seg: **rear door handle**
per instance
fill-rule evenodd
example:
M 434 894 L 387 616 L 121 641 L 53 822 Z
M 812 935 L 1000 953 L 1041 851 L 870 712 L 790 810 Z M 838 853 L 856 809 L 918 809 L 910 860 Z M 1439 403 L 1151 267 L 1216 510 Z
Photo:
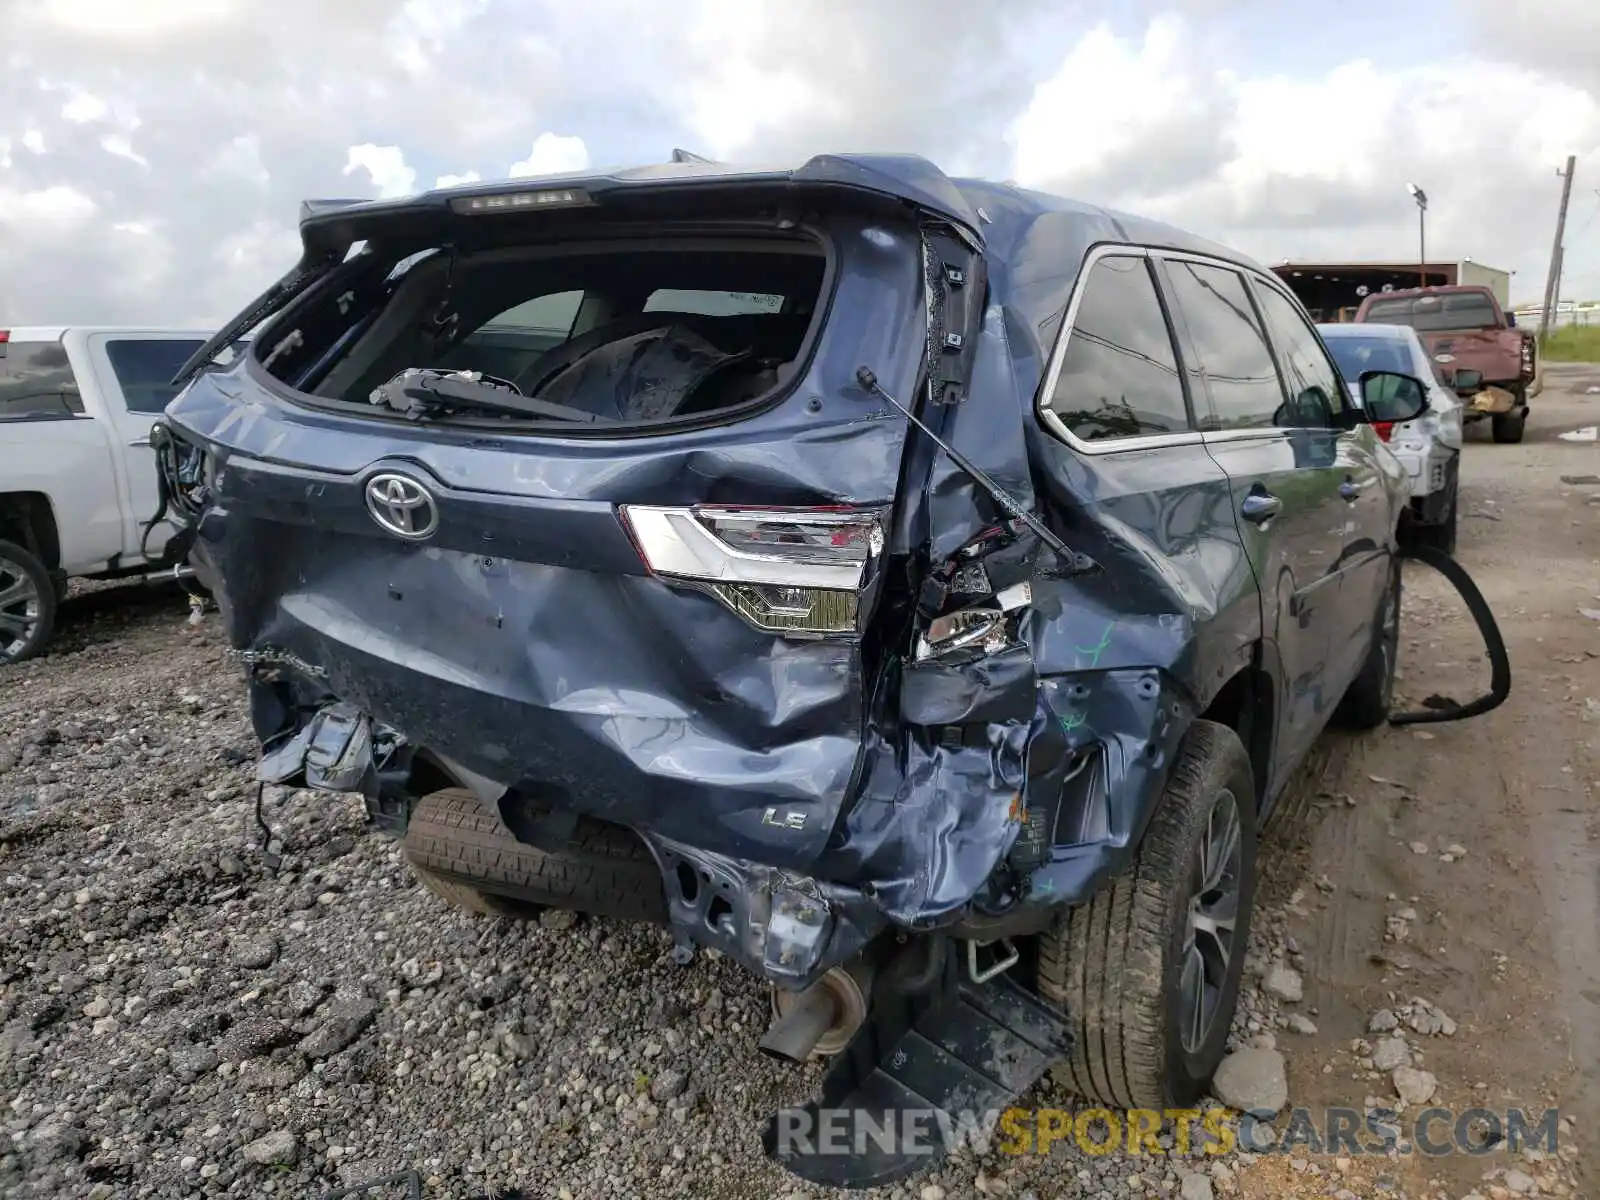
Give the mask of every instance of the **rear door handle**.
M 1358 499 L 1362 491 L 1362 486 L 1348 478 L 1340 484 L 1338 490 L 1341 497 L 1348 502 L 1353 502 Z
M 1246 520 L 1256 523 L 1263 523 L 1281 512 L 1282 502 L 1278 497 L 1269 493 L 1261 492 L 1253 492 L 1245 498 L 1241 506 L 1241 514 Z

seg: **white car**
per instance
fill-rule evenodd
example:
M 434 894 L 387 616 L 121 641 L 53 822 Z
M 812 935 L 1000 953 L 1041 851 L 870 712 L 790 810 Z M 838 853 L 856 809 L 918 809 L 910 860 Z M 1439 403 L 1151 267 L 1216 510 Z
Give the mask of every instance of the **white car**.
M 1374 422 L 1374 429 L 1405 467 L 1411 479 L 1412 495 L 1406 532 L 1418 542 L 1453 554 L 1457 536 L 1459 468 L 1463 437 L 1462 405 L 1454 392 L 1437 378 L 1433 364 L 1414 329 L 1399 325 L 1354 323 L 1319 325 L 1319 330 L 1359 404 L 1359 381 L 1363 372 L 1374 370 L 1398 371 L 1415 376 L 1428 387 L 1428 407 L 1422 415 L 1402 423 Z
M 150 444 L 151 427 L 175 392 L 169 380 L 210 336 L 204 331 L 81 327 L 0 329 L 0 665 L 31 657 L 44 649 L 69 577 L 124 578 L 175 568 L 165 549 L 172 529 L 162 524 L 145 531 L 158 506 L 157 466 Z

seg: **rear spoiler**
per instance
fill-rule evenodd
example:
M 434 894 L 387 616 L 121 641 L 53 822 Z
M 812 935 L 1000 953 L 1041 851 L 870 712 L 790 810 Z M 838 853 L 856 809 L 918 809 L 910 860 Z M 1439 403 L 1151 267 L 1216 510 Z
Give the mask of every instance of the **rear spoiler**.
M 301 202 L 299 213 L 300 222 L 343 209 L 369 202 L 363 199 L 351 198 L 329 198 L 327 199 L 308 199 Z

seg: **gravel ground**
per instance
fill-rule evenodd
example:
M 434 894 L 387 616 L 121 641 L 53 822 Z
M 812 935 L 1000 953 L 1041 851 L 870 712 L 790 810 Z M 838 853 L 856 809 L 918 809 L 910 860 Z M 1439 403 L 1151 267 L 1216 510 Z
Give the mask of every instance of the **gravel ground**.
M 757 1137 L 769 1112 L 813 1093 L 819 1072 L 784 1069 L 755 1052 L 768 1009 L 764 990 L 727 963 L 703 954 L 688 969 L 672 966 L 664 932 L 549 912 L 534 924 L 482 918 L 448 908 L 413 881 L 393 840 L 365 829 L 358 798 L 270 791 L 265 816 L 285 844 L 286 860 L 274 875 L 260 854 L 254 816 L 253 743 L 242 708 L 239 669 L 226 655 L 214 615 L 192 628 L 178 594 L 114 588 L 74 597 L 50 658 L 0 671 L 0 1114 L 0 1193 L 9 1196 L 318 1196 L 330 1189 L 416 1167 L 430 1196 L 782 1198 L 820 1196 L 764 1162 Z M 1293 849 L 1269 856 L 1235 1041 L 1245 1049 L 1217 1090 L 1238 1105 L 1283 1079 L 1341 1078 L 1375 1104 L 1449 1085 L 1419 1068 L 1433 1046 L 1470 1041 L 1469 1019 L 1395 993 L 1389 1015 L 1334 1041 L 1313 992 L 1326 956 L 1305 942 L 1314 912 L 1339 909 L 1349 883 Z M 1231 1157 L 1227 1162 L 1086 1154 L 1063 1147 L 1053 1157 L 962 1154 L 933 1174 L 872 1194 L 918 1200 L 979 1196 L 1054 1197 L 1455 1196 L 1582 1195 L 1571 1155 L 1474 1164 L 1476 1184 L 1428 1182 L 1387 1161 Z M 1319 759 L 1305 785 L 1339 808 L 1387 784 Z M 1351 943 L 1373 952 L 1406 936 L 1406 910 L 1387 905 L 1387 918 Z M 1030 1099 L 1041 1106 L 1073 1105 L 1065 1091 L 1047 1082 Z
M 17 1196 L 315 1195 L 334 1187 L 417 1167 L 433 1195 L 636 1196 L 788 1196 L 808 1193 L 762 1160 L 757 1138 L 767 1114 L 815 1089 L 818 1073 L 778 1067 L 755 1052 L 768 1006 L 763 990 L 728 963 L 703 954 L 689 969 L 672 966 L 664 932 L 551 912 L 534 924 L 482 918 L 448 908 L 412 881 L 395 840 L 365 829 L 359 798 L 270 790 L 263 812 L 287 853 L 276 875 L 266 868 L 254 823 L 253 746 L 240 698 L 239 671 L 225 653 L 214 616 L 190 629 L 181 601 L 168 594 L 100 592 L 82 599 L 52 657 L 10 670 L 0 684 L 0 921 L 0 1089 L 12 1152 L 0 1158 L 0 1191 Z M 1047 1162 L 966 1156 L 885 1196 L 1059 1195 L 1059 1185 L 1116 1195 L 1141 1168 L 1134 1159 L 1076 1155 Z M 1245 1037 L 1271 1027 L 1273 1000 L 1252 985 L 1238 1027 Z M 1280 923 L 1269 916 L 1257 932 L 1267 958 L 1282 957 Z M 1177 1193 L 1179 1175 L 1145 1163 L 1147 1181 Z M 1046 1084 L 1038 1102 L 1067 1105 L 1070 1098 Z

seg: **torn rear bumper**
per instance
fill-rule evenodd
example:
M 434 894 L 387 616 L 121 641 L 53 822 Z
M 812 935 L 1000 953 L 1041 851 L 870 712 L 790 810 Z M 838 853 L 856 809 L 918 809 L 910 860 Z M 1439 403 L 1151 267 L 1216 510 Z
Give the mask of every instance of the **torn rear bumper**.
M 757 852 L 740 854 L 702 795 L 693 811 L 703 830 L 691 842 L 662 820 L 621 821 L 641 836 L 657 860 L 678 953 L 712 947 L 777 986 L 798 991 L 864 951 L 885 931 L 946 934 L 986 942 L 1045 929 L 1061 906 L 1086 899 L 1120 868 L 1141 834 L 1193 712 L 1165 675 L 1152 669 L 1085 672 L 1037 680 L 1024 646 L 960 664 L 919 664 L 905 669 L 896 739 L 869 732 L 854 795 L 839 797 L 838 816 L 823 852 L 809 863 L 771 862 Z M 413 668 L 392 663 L 377 686 L 353 687 L 354 674 L 337 666 L 351 655 L 324 646 L 305 654 L 271 648 L 248 651 L 252 719 L 265 747 L 259 772 L 264 782 L 365 794 L 373 813 L 402 820 L 423 760 L 476 793 L 520 840 L 559 855 L 576 813 L 604 821 L 606 809 L 574 809 L 509 772 L 485 772 L 482 746 L 436 721 L 423 728 L 424 742 L 363 703 L 371 696 L 405 695 L 409 706 L 444 711 L 435 681 Z M 486 702 L 462 694 L 463 720 L 482 713 Z M 781 822 L 786 808 L 768 803 L 755 819 Z M 515 723 L 518 711 L 508 705 L 500 723 Z

